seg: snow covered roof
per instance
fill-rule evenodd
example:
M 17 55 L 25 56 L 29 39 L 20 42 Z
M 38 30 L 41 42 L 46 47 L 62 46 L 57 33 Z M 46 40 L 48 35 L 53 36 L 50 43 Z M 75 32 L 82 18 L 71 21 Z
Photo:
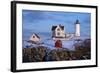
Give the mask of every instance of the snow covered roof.
M 40 37 L 35 33 L 34 33 L 36 37 L 40 39 Z
M 35 36 L 40 39 L 40 37 L 35 33 L 33 33 L 31 37 L 31 39 L 34 35 Z
M 58 27 L 56 26 L 52 26 L 52 31 L 56 29 Z M 64 30 L 64 25 L 63 27 L 60 23 L 59 27 L 63 30 Z

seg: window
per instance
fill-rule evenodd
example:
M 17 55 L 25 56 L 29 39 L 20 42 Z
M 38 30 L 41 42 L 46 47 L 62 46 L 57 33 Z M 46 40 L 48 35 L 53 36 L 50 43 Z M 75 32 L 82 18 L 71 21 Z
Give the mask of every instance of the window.
M 58 31 L 60 31 L 59 27 L 57 30 Z
M 35 36 L 32 37 L 35 38 Z
M 60 32 L 58 32 L 57 35 L 60 35 Z

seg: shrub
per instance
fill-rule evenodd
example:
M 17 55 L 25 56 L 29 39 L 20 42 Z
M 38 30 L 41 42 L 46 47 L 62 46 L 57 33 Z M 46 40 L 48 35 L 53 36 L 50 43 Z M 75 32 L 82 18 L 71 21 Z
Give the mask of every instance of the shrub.
M 40 46 L 39 47 L 35 47 L 31 48 L 23 49 L 23 62 L 39 62 L 44 61 L 44 60 L 46 53 L 46 47 Z
M 63 49 L 56 49 L 52 50 L 52 51 L 48 53 L 47 58 L 48 56 L 48 61 L 56 61 L 69 60 L 70 56 L 69 57 L 69 52 L 67 50 Z

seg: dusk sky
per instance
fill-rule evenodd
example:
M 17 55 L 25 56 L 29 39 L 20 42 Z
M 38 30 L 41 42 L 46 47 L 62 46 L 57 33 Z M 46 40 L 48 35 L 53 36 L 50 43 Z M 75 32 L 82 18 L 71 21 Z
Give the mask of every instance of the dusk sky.
M 57 11 L 59 12 L 47 11 L 42 11 L 28 10 L 24 10 L 22 11 L 22 15 L 23 31 L 23 35 L 26 36 L 30 35 L 35 32 L 36 33 L 47 33 L 49 32 L 50 34 L 52 26 L 55 25 L 61 24 L 65 26 L 65 31 L 68 33 L 74 33 L 75 31 L 75 24 L 74 24 L 78 18 L 79 22 L 80 20 L 81 34 L 81 35 L 85 35 L 90 36 L 91 21 L 90 18 L 91 20 L 91 15 L 90 13 L 86 13 L 72 12 L 61 12 Z

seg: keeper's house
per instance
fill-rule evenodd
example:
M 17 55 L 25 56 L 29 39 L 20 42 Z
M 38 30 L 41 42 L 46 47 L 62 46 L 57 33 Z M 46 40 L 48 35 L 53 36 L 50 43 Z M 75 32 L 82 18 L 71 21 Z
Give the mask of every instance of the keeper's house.
M 55 26 L 52 26 L 52 38 L 65 38 L 65 34 L 64 27 L 65 26 L 59 25 Z

